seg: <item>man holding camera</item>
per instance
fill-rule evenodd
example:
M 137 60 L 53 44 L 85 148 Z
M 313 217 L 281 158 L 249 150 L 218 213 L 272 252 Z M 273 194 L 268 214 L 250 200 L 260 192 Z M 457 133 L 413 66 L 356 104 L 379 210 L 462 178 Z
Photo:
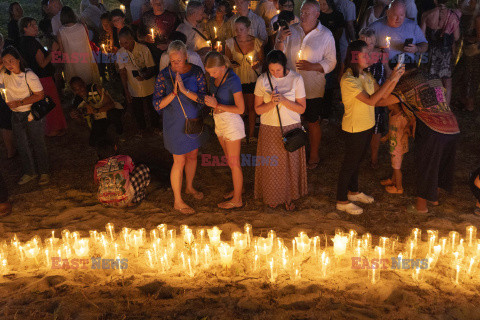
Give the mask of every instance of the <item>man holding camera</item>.
M 153 128 L 158 129 L 159 125 L 158 115 L 153 108 L 152 101 L 152 96 L 154 91 L 156 68 L 152 55 L 148 47 L 135 41 L 133 31 L 128 27 L 124 27 L 119 34 L 119 41 L 121 48 L 117 51 L 117 56 L 122 58 L 118 60 L 119 71 L 125 94 L 126 102 L 132 107 L 138 128 L 141 132 L 140 137 L 147 127 L 145 116 L 145 110 L 148 110 L 148 116 L 150 119 L 150 123 Z
M 310 155 L 308 163 L 308 169 L 315 169 L 320 161 L 319 156 L 319 150 L 322 133 L 320 123 L 320 116 L 324 107 L 322 102 L 326 85 L 325 75 L 333 70 L 336 64 L 336 51 L 334 38 L 330 30 L 322 25 L 318 20 L 320 13 L 320 6 L 316 0 L 305 0 L 301 8 L 300 23 L 291 25 L 289 28 L 283 27 L 278 32 L 275 49 L 283 51 L 286 55 L 288 60 L 287 67 L 292 70 L 296 70 L 304 79 L 306 95 L 306 109 L 303 115 L 308 123 L 308 127 L 310 146 Z
M 386 48 L 389 52 L 389 60 L 395 62 L 396 57 L 401 53 L 405 52 L 405 63 L 418 63 L 418 59 L 420 58 L 420 54 L 425 53 L 428 49 L 428 43 L 424 34 L 418 24 L 411 20 L 406 18 L 406 6 L 404 0 L 396 0 L 391 3 L 387 12 L 387 16 L 372 23 L 369 27 L 374 30 L 377 38 L 377 44 L 381 47 Z

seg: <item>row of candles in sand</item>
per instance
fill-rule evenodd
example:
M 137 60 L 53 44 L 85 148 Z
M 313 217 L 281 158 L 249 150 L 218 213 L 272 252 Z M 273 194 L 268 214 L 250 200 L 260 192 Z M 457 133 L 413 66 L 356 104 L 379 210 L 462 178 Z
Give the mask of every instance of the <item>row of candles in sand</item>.
M 413 229 L 411 235 L 404 244 L 400 243 L 398 236 L 380 237 L 377 245 L 372 250 L 372 235 L 367 233 L 359 237 L 355 229 L 345 233 L 342 229 L 336 229 L 334 238 L 330 238 L 332 247 L 326 235 L 310 237 L 303 232 L 290 241 L 276 236 L 273 230 L 269 231 L 266 237 L 253 237 L 251 225 L 246 224 L 243 232 L 233 232 L 231 242 L 221 241 L 222 231 L 216 227 L 209 229 L 199 229 L 194 233 L 192 229 L 185 225 L 180 228 L 180 234 L 177 238 L 176 229 L 169 229 L 165 223 L 150 231 L 148 241 L 146 230 L 124 228 L 117 235 L 113 225 L 108 223 L 105 232 L 91 231 L 88 238 L 82 238 L 79 232 L 62 231 L 61 238 L 55 238 L 55 232 L 43 242 L 37 235 L 26 243 L 21 243 L 15 235 L 9 245 L 4 244 L 0 251 L 0 274 L 7 274 L 10 270 L 9 262 L 17 263 L 27 269 L 43 267 L 50 268 L 52 257 L 63 259 L 98 257 L 114 259 L 135 258 L 137 263 L 161 273 L 178 271 L 192 277 L 202 270 L 207 270 L 219 265 L 226 269 L 231 268 L 234 262 L 250 273 L 265 272 L 270 281 L 275 282 L 279 274 L 285 274 L 294 279 L 301 279 L 305 261 L 310 260 L 316 265 L 315 270 L 323 279 L 333 273 L 342 271 L 341 267 L 351 266 L 351 257 L 364 257 L 369 260 L 396 257 L 403 259 L 426 259 L 428 263 L 428 270 L 432 270 L 441 258 L 456 285 L 472 276 L 477 270 L 480 258 L 480 242 L 477 238 L 477 229 L 473 226 L 467 226 L 465 239 L 457 231 L 451 231 L 447 237 L 440 237 L 437 230 L 428 230 L 426 243 L 421 240 L 422 231 L 417 228 Z M 371 282 L 375 285 L 380 279 L 381 269 L 369 268 L 368 273 Z M 425 269 L 413 268 L 410 271 L 414 280 L 423 280 Z

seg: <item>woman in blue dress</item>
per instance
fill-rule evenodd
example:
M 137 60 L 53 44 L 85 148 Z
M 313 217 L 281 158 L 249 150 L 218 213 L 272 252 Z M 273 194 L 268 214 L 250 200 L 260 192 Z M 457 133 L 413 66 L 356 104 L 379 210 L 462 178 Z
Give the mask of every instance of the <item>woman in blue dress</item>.
M 204 195 L 193 187 L 193 180 L 196 173 L 198 149 L 206 140 L 207 136 L 203 130 L 198 134 L 185 134 L 185 126 L 186 118 L 191 119 L 200 118 L 207 87 L 205 77 L 201 68 L 187 62 L 187 52 L 185 44 L 180 41 L 174 41 L 167 47 L 171 65 L 161 71 L 156 80 L 153 102 L 155 109 L 163 114 L 163 134 L 165 148 L 173 155 L 174 161 L 171 171 L 170 179 L 174 195 L 174 209 L 185 214 L 192 214 L 196 212 L 183 201 L 181 193 L 182 187 L 183 173 L 185 170 L 186 186 L 185 192 L 198 200 L 202 199 Z

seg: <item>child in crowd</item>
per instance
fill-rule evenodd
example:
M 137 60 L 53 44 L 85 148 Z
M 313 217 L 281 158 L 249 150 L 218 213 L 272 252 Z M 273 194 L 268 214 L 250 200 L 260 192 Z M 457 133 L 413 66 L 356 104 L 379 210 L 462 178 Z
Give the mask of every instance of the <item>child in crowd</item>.
M 101 15 L 101 27 L 102 29 L 99 35 L 98 47 L 100 48 L 101 58 L 99 66 L 99 70 L 103 79 L 112 81 L 118 80 L 118 75 L 115 67 L 115 63 L 114 55 L 118 49 L 115 45 L 115 43 L 118 43 L 118 38 L 117 34 L 114 30 L 114 28 L 111 20 L 111 16 L 108 12 Z
M 113 100 L 108 91 L 97 84 L 92 84 L 88 85 L 79 77 L 73 77 L 70 81 L 70 86 L 75 95 L 72 105 L 76 109 L 71 112 L 71 118 L 78 119 L 82 117 L 87 118 L 91 131 L 89 142 L 90 146 L 95 146 L 97 142 L 106 136 L 108 129 L 111 124 L 115 126 L 117 135 L 123 134 L 122 113 L 123 106 Z
M 392 178 L 380 181 L 383 186 L 384 185 L 387 192 L 393 194 L 403 194 L 404 190 L 403 190 L 401 166 L 402 165 L 403 155 L 408 152 L 408 138 L 412 135 L 413 124 L 402 110 L 401 105 L 397 103 L 398 104 L 389 105 L 388 107 L 390 111 L 389 118 L 389 132 L 381 141 L 389 141 L 389 148 L 391 156 L 391 162 L 393 170 Z
M 111 139 L 105 138 L 97 142 L 97 154 L 101 160 L 95 165 L 94 176 L 95 183 L 99 185 L 97 196 L 100 202 L 106 206 L 121 207 L 129 207 L 139 204 L 145 197 L 145 191 L 150 182 L 150 171 L 148 167 L 142 164 L 135 167 L 134 163 L 130 157 L 126 155 L 118 155 L 117 148 Z
M 472 192 L 477 200 L 476 205 L 474 211 L 475 216 L 480 216 L 480 166 L 477 170 L 470 175 L 469 184 L 472 191 Z

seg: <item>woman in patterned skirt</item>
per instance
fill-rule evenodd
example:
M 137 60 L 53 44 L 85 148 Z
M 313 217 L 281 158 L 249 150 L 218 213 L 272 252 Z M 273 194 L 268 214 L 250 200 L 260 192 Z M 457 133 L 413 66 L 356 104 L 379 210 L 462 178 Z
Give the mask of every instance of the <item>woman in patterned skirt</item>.
M 266 58 L 267 72 L 261 75 L 257 80 L 255 90 L 255 99 L 254 104 L 256 113 L 260 115 L 260 126 L 257 151 L 254 194 L 257 199 L 262 198 L 263 202 L 273 208 L 284 203 L 287 210 L 295 210 L 293 201 L 307 194 L 306 156 L 304 147 L 292 152 L 288 152 L 283 145 L 282 132 L 280 126 L 279 116 L 280 115 L 284 133 L 301 126 L 300 116 L 306 109 L 306 97 L 303 79 L 299 74 L 286 68 L 287 59 L 284 53 L 278 50 L 272 50 Z

